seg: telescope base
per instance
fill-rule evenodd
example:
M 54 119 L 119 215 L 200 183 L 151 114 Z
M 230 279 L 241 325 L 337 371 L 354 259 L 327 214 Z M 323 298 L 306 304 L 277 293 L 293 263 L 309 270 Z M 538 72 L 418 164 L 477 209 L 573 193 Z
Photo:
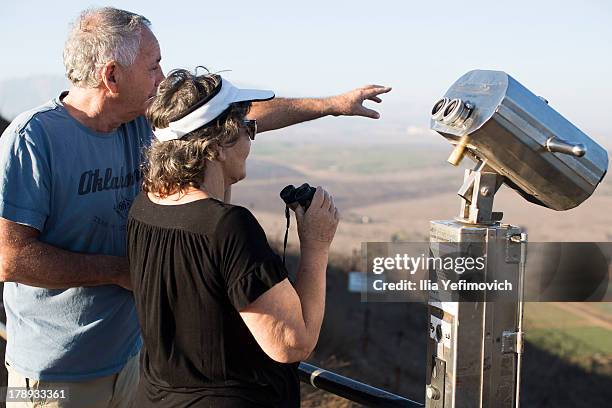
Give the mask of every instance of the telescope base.
M 522 278 L 524 271 L 526 234 L 522 234 L 519 227 L 498 223 L 494 225 L 472 225 L 453 220 L 431 221 L 430 232 L 430 255 L 442 258 L 449 256 L 483 257 L 485 265 L 482 272 L 487 283 L 496 280 L 510 282 L 516 290 L 501 300 L 492 301 L 494 294 L 485 294 L 483 298 L 471 299 L 457 299 L 442 290 L 433 290 L 429 292 L 428 311 L 429 333 L 427 345 L 426 399 L 425 406 L 429 408 L 490 407 L 517 407 L 520 376 L 520 362 L 522 350 Z M 441 281 L 464 279 L 463 275 L 438 269 L 434 266 L 429 272 L 431 281 L 438 281 L 438 287 L 443 288 Z

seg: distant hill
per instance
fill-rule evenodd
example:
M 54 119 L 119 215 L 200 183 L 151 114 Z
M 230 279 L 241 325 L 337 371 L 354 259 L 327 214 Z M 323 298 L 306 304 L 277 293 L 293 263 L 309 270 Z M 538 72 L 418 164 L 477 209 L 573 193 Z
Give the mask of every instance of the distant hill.
M 23 78 L 19 78 L 0 81 L 0 116 L 11 120 L 20 113 L 26 110 L 33 108 L 46 102 L 56 96 L 63 90 L 67 90 L 69 87 L 68 81 L 61 75 L 39 75 Z

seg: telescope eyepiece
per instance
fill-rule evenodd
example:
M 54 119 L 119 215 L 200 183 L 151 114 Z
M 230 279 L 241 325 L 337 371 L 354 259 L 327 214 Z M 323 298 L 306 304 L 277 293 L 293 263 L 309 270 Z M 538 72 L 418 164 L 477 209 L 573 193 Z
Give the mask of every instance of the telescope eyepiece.
M 442 119 L 446 107 L 450 101 L 450 99 L 445 97 L 440 99 L 434 104 L 434 105 L 431 112 L 431 117 L 432 119 L 437 121 Z
M 450 98 L 445 97 L 438 100 L 434 105 L 432 109 L 431 116 L 432 119 L 450 126 L 460 126 L 468 119 L 474 109 L 474 105 L 469 102 L 465 102 L 459 98 L 450 99 Z
M 475 106 L 469 102 L 465 102 L 459 98 L 455 98 L 450 101 L 444 109 L 444 113 L 442 118 L 442 122 L 448 125 L 455 126 L 462 125 L 465 121 L 471 114 Z

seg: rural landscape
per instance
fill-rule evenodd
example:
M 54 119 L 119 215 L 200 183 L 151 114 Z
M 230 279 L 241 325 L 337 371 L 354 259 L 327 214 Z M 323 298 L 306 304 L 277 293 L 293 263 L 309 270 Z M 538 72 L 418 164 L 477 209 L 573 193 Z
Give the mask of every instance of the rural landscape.
M 404 140 L 397 138 L 378 143 L 375 138 L 333 141 L 306 137 L 302 128 L 291 134 L 260 134 L 252 146 L 247 179 L 233 187 L 233 202 L 250 208 L 264 228 L 271 243 L 280 253 L 285 230 L 284 206 L 278 195 L 285 185 L 307 183 L 323 186 L 331 192 L 343 217 L 332 247 L 325 320 L 318 346 L 309 361 L 314 364 L 418 401 L 424 401 L 426 314 L 425 305 L 413 303 L 361 303 L 359 293 L 348 292 L 348 272 L 361 270 L 361 242 L 428 241 L 429 220 L 453 218 L 458 211 L 459 201 L 456 192 L 462 181 L 463 168 L 472 165 L 468 160 L 458 169 L 445 162 L 451 148 L 437 134 L 425 132 L 417 138 L 408 133 Z M 548 407 L 561 406 L 584 407 L 603 406 L 612 396 L 612 303 L 528 303 L 525 312 L 527 341 L 522 380 L 522 407 Z M 526 228 L 531 242 L 564 241 L 584 241 L 599 242 L 612 240 L 612 179 L 607 178 L 588 201 L 576 209 L 560 213 L 530 204 L 505 186 L 496 196 L 496 209 L 504 212 L 504 221 Z M 303 407 L 353 407 L 359 405 L 302 384 Z M 288 249 L 288 267 L 293 274 L 297 266 L 298 241 L 295 222 L 292 218 Z

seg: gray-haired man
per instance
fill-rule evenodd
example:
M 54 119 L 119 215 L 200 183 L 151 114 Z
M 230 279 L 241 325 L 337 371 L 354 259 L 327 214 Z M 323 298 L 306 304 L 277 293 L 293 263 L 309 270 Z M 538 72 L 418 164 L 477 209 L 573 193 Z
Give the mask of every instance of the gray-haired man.
M 138 354 L 142 344 L 132 296 L 125 253 L 125 225 L 129 206 L 139 190 L 141 149 L 150 142 L 151 129 L 142 115 L 164 76 L 160 67 L 160 48 L 146 18 L 123 10 L 104 8 L 84 11 L 76 21 L 66 43 L 64 55 L 67 76 L 74 86 L 45 105 L 19 115 L 4 133 L 0 141 L 0 279 L 5 282 L 4 298 L 7 314 L 8 339 L 6 362 L 11 387 L 64 390 L 64 394 L 51 395 L 58 406 L 119 407 L 127 405 L 138 381 Z M 369 85 L 334 97 L 318 99 L 282 99 L 254 104 L 250 116 L 258 120 L 260 132 L 328 115 L 356 115 L 378 118 L 378 113 L 362 106 L 364 99 L 380 102 L 378 95 L 391 89 Z M 31 393 L 35 400 L 45 399 L 49 393 Z

